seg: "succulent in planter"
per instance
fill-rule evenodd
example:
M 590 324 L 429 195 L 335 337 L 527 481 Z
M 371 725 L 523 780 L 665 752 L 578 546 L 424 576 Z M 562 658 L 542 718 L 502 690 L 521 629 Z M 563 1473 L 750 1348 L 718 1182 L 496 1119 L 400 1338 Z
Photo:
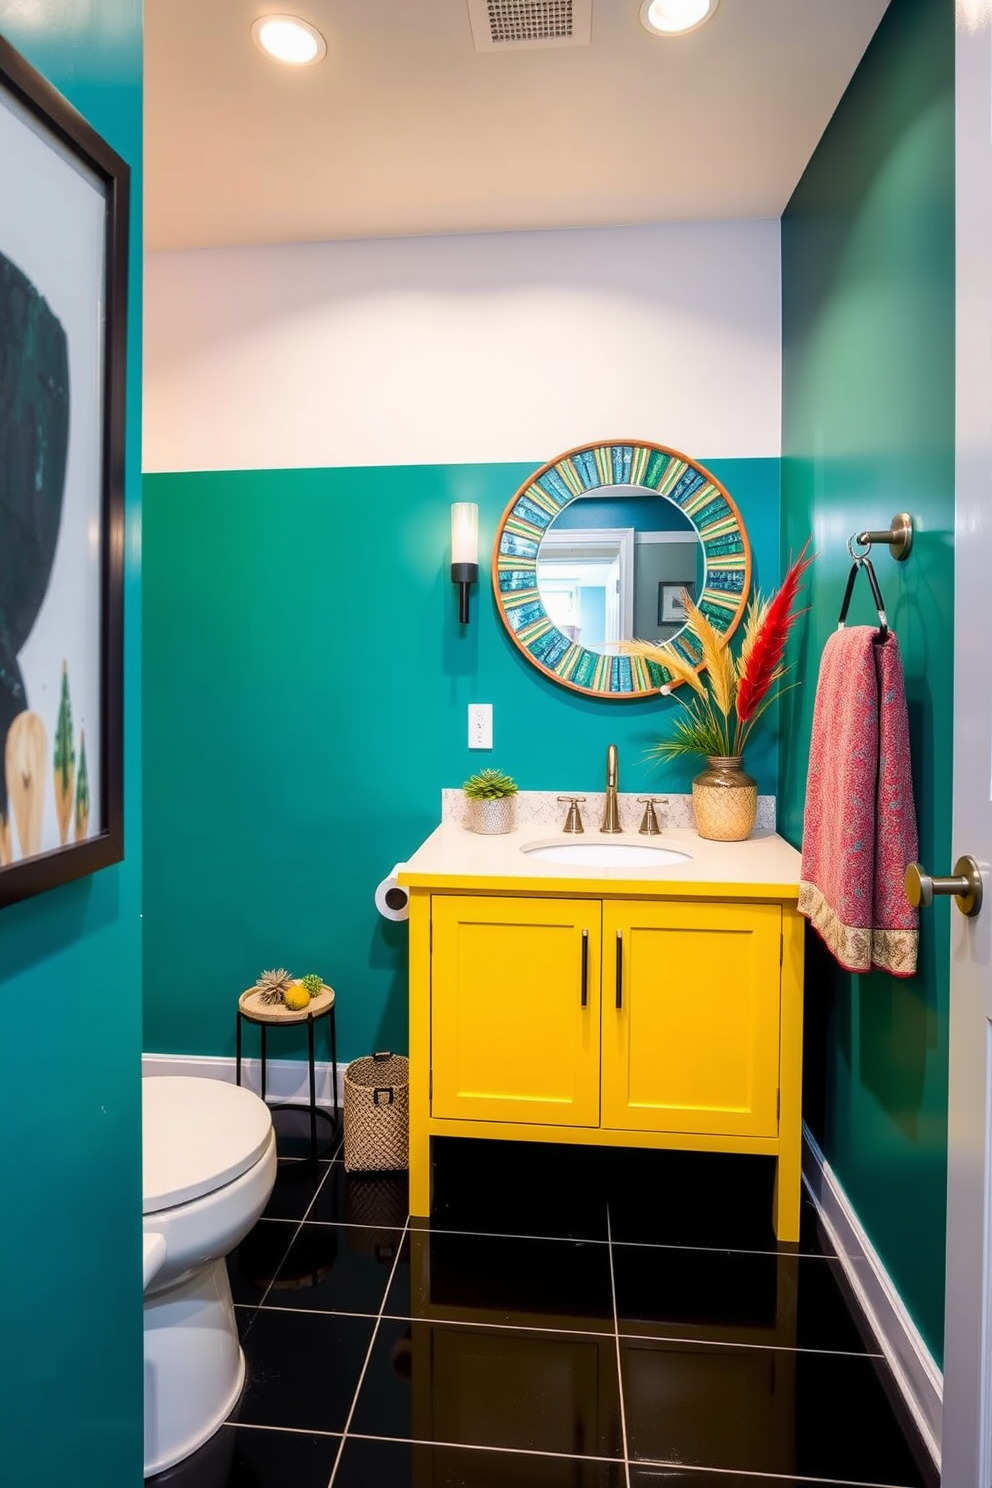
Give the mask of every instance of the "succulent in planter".
M 518 787 L 511 777 L 496 769 L 483 769 L 468 779 L 462 788 L 472 807 L 472 829 L 482 834 L 501 834 L 509 832 L 512 827 L 512 798 L 518 791 Z
M 494 768 L 486 768 L 470 777 L 463 785 L 464 794 L 471 800 L 493 801 L 510 797 L 518 792 L 518 787 L 511 777 Z

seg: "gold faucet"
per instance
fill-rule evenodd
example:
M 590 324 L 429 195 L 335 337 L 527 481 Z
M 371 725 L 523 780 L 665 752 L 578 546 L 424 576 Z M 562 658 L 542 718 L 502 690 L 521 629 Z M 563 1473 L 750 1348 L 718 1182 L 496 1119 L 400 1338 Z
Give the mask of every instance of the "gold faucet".
M 603 820 L 600 831 L 604 833 L 621 833 L 622 829 L 619 816 L 617 791 L 618 787 L 618 747 L 612 743 L 608 746 L 607 755 L 606 795 Z

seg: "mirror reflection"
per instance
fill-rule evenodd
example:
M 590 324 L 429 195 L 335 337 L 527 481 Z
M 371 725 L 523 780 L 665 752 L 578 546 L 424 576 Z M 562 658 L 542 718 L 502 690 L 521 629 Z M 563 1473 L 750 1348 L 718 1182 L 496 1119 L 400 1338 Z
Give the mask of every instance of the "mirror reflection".
M 620 640 L 670 641 L 684 626 L 683 589 L 694 599 L 702 592 L 705 579 L 705 553 L 694 525 L 672 501 L 653 490 L 633 485 L 615 485 L 607 496 L 599 489 L 576 497 L 558 513 L 542 536 L 537 558 L 537 584 L 542 604 L 553 624 L 568 638 L 595 652 L 609 653 Z

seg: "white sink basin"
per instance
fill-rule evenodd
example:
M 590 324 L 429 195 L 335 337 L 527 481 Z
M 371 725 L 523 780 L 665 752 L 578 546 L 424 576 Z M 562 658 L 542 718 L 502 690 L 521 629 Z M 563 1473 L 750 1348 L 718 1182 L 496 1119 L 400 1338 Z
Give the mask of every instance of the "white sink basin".
M 691 858 L 690 854 L 659 845 L 624 842 L 598 841 L 568 842 L 551 841 L 524 845 L 520 850 L 527 855 L 542 861 L 572 865 L 595 867 L 630 867 L 653 868 L 686 862 Z

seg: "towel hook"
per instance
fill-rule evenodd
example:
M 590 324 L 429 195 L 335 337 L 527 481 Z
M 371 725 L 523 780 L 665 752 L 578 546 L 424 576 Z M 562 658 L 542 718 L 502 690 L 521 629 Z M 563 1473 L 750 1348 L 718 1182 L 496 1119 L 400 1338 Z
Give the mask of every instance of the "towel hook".
M 909 513 L 900 512 L 892 520 L 888 530 L 864 530 L 853 535 L 848 541 L 848 549 L 852 560 L 857 561 L 866 557 L 873 545 L 888 545 L 892 558 L 898 561 L 904 561 L 909 556 L 912 546 L 914 530 L 912 517 Z M 856 553 L 854 543 L 859 544 L 864 551 Z
M 872 562 L 867 556 L 854 556 L 852 565 L 845 588 L 838 620 L 838 629 L 844 627 L 856 578 L 859 570 L 864 569 L 867 574 L 879 622 L 879 631 L 876 640 L 884 643 L 888 634 L 887 617 L 880 589 Z

